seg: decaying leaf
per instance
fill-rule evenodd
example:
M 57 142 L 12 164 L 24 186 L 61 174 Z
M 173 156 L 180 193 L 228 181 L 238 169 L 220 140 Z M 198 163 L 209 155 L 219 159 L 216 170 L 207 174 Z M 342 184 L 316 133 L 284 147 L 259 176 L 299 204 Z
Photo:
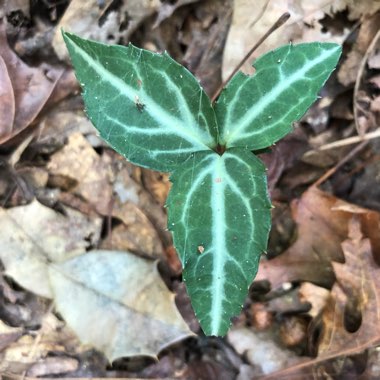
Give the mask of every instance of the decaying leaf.
M 15 114 L 15 102 L 12 84 L 9 75 L 6 64 L 0 55 L 0 116 L 0 135 L 7 135 L 11 133 L 13 125 Z
M 354 20 L 359 19 L 360 17 L 373 15 L 375 13 L 380 9 L 380 2 L 375 0 L 363 0 L 359 1 L 353 0 L 335 0 L 330 2 L 326 7 L 327 12 L 330 8 L 329 14 L 338 12 L 348 10 L 348 15 L 349 19 Z
M 144 19 L 154 14 L 162 5 L 160 0 L 151 0 L 147 1 L 133 0 L 124 0 L 116 2 L 111 0 L 100 1 L 96 0 L 88 0 L 84 2 L 81 0 L 72 0 L 70 4 L 56 29 L 56 33 L 53 40 L 53 46 L 58 56 L 62 59 L 68 58 L 68 54 L 63 41 L 61 33 L 61 29 L 75 33 L 82 37 L 96 40 L 101 42 L 114 43 L 118 43 L 122 38 L 126 43 L 130 36 L 136 29 Z
M 341 243 L 345 258 L 345 264 L 333 263 L 334 270 L 337 280 L 332 289 L 330 298 L 323 315 L 323 329 L 318 351 L 320 356 L 329 356 L 340 354 L 343 348 L 346 353 L 358 351 L 380 342 L 380 306 L 378 301 L 380 297 L 380 266 L 374 261 L 370 239 L 363 237 L 360 221 L 355 215 L 350 222 L 348 239 Z M 356 326 L 352 326 L 349 321 L 350 314 L 355 313 L 357 317 Z
M 102 242 L 101 247 L 103 249 L 110 249 L 134 252 L 153 258 L 162 258 L 163 256 L 162 244 L 156 230 L 145 214 L 134 204 L 131 202 L 122 203 L 118 198 L 115 202 L 113 209 L 113 216 L 121 220 L 123 223 L 114 227 L 108 237 Z
M 68 142 L 63 148 L 52 156 L 48 166 L 50 173 L 55 176 L 66 179 L 71 186 L 70 190 L 84 199 L 91 203 L 94 208 L 102 215 L 108 215 L 112 209 L 110 203 L 112 196 L 112 173 L 110 163 L 106 155 L 99 156 L 82 134 L 77 132 L 70 135 Z
M 3 322 L 0 319 L 0 352 L 10 344 L 18 339 L 22 334 L 22 329 L 17 327 L 12 327 L 7 325 Z
M 330 291 L 324 288 L 315 285 L 309 282 L 303 282 L 300 286 L 298 290 L 299 297 L 301 302 L 307 302 L 311 305 L 311 309 L 306 313 L 314 318 L 321 313 L 325 306 L 329 298 Z
M 26 371 L 31 368 L 37 363 L 42 362 L 51 353 L 59 357 L 66 353 L 77 354 L 83 352 L 79 342 L 71 330 L 60 320 L 51 313 L 45 315 L 41 324 L 41 328 L 29 334 L 24 334 L 19 339 L 0 351 L 0 373 L 22 374 Z M 20 335 L 23 333 L 20 330 Z
M 257 332 L 247 328 L 238 328 L 236 329 L 232 329 L 228 334 L 228 340 L 229 342 L 239 354 L 244 354 L 246 357 L 248 362 L 255 367 L 254 377 L 267 374 L 285 368 L 303 360 L 298 357 L 292 351 L 285 349 L 274 342 L 269 333 Z
M 344 256 L 340 244 L 346 239 L 348 232 L 348 224 L 353 214 L 357 214 L 361 221 L 366 235 L 370 240 L 373 248 L 373 253 L 376 258 L 380 258 L 380 217 L 379 213 L 350 204 L 319 190 L 314 187 L 310 187 L 297 202 L 293 203 L 293 214 L 298 227 L 298 237 L 295 243 L 284 252 L 272 260 L 266 261 L 262 260 L 256 280 L 269 280 L 273 288 L 278 288 L 283 282 L 306 281 L 327 287 L 332 286 L 335 278 L 331 261 L 344 262 Z
M 125 356 L 145 355 L 155 357 L 159 351 L 168 345 L 192 334 L 175 307 L 173 294 L 169 292 L 159 275 L 155 264 L 125 252 L 105 251 L 93 251 L 60 264 L 51 266 L 49 272 L 56 305 L 61 314 L 83 342 L 89 343 L 105 352 L 110 361 Z
M 375 36 L 378 30 L 378 26 L 380 22 L 380 13 L 378 14 L 374 14 L 373 16 L 364 18 L 359 30 L 357 39 L 354 44 L 352 50 L 348 54 L 346 59 L 341 64 L 337 75 L 339 80 L 343 85 L 348 86 L 353 84 L 357 79 L 359 68 L 366 52 L 371 42 Z
M 1 107 L 0 121 L 0 144 L 10 139 L 30 125 L 49 98 L 56 84 L 63 72 L 63 69 L 58 69 L 48 65 L 34 68 L 30 67 L 19 58 L 10 48 L 8 44 L 5 29 L 5 24 L 4 20 L 0 19 L 0 82 L 1 100 L 3 105 L 8 104 L 9 108 Z
M 365 225 L 366 218 L 362 218 L 359 214 L 351 214 L 348 224 L 348 238 L 341 243 L 345 258 L 345 263 L 332 263 L 337 281 L 333 287 L 321 316 L 321 323 L 314 326 L 309 333 L 312 337 L 317 330 L 321 332 L 318 343 L 318 356 L 314 359 L 307 360 L 302 363 L 272 374 L 266 379 L 291 378 L 316 378 L 311 375 L 319 372 L 325 374 L 331 371 L 329 361 L 336 358 L 354 355 L 380 342 L 380 316 L 379 307 L 380 269 L 373 256 L 373 246 L 371 239 L 364 237 Z M 343 367 L 340 362 L 339 370 Z M 372 379 L 377 377 L 367 377 Z
M 94 218 L 90 222 L 85 216 L 74 210 L 66 208 L 66 215 L 60 214 L 51 209 L 44 206 L 36 200 L 29 205 L 16 207 L 6 210 L 0 208 L 0 223 L 2 227 L 2 232 L 0 236 L 0 258 L 6 268 L 6 273 L 15 279 L 20 285 L 37 294 L 46 297 L 51 297 L 50 286 L 48 282 L 47 268 L 48 262 L 59 262 L 84 252 L 89 245 L 93 245 L 99 239 L 102 221 L 98 218 Z

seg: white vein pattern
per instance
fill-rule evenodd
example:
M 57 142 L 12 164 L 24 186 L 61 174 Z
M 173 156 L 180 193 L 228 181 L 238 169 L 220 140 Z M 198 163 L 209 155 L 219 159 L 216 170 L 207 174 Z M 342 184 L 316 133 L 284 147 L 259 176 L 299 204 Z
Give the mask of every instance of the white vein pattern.
M 335 54 L 339 48 L 335 47 L 324 51 L 319 56 L 307 62 L 307 63 L 294 73 L 286 78 L 286 80 L 281 81 L 267 93 L 260 97 L 260 100 L 243 115 L 237 120 L 232 123 L 231 116 L 232 107 L 231 106 L 227 112 L 223 139 L 227 141 L 227 146 L 233 146 L 234 142 L 240 140 L 244 133 L 244 137 L 251 135 L 253 136 L 258 133 L 263 133 L 262 129 L 246 133 L 246 131 L 263 112 L 268 107 L 279 98 L 280 94 L 292 87 L 294 83 L 300 80 L 305 80 L 305 74 L 313 68 Z M 233 132 L 229 133 L 229 128 L 233 128 Z M 267 129 L 272 125 L 268 124 Z M 292 104 L 292 109 L 294 108 Z
M 160 130 L 160 134 L 178 135 L 192 144 L 194 151 L 207 150 L 214 144 L 213 138 L 208 130 L 204 130 L 200 128 L 190 111 L 187 103 L 178 89 L 166 74 L 162 74 L 166 82 L 171 83 L 171 88 L 175 93 L 178 99 L 184 107 L 181 112 L 185 120 L 182 120 L 172 116 L 169 112 L 160 106 L 144 91 L 140 88 L 139 95 L 146 106 L 144 109 L 158 124 L 163 126 Z M 122 97 L 126 97 L 130 102 L 135 102 L 137 91 L 105 68 L 102 63 L 97 60 L 77 45 L 69 38 L 68 42 L 75 51 L 100 77 L 100 81 L 107 83 L 117 90 Z M 135 126 L 130 132 L 141 133 L 145 135 L 154 135 L 159 132 L 155 127 L 150 134 L 149 128 L 139 128 Z M 103 117 L 107 117 L 111 121 L 125 128 L 129 134 L 129 126 L 112 116 L 103 114 Z
M 254 210 L 262 211 L 262 206 L 256 205 L 252 197 L 257 191 L 255 182 L 261 180 L 257 177 L 252 168 L 244 158 L 226 151 L 223 156 L 212 153 L 199 160 L 195 158 L 189 162 L 187 167 L 176 177 L 171 191 L 185 194 L 182 205 L 175 219 L 169 206 L 169 218 L 173 225 L 172 229 L 174 233 L 175 243 L 178 246 L 184 268 L 185 280 L 191 286 L 190 293 L 193 299 L 203 299 L 203 303 L 207 303 L 207 311 L 194 309 L 204 328 L 210 335 L 220 335 L 230 323 L 230 319 L 233 315 L 226 314 L 226 304 L 238 313 L 243 300 L 226 293 L 228 289 L 235 287 L 237 291 L 246 291 L 252 278 L 251 271 L 243 270 L 243 265 L 253 266 L 261 252 L 252 251 L 255 237 L 258 232 L 255 227 L 255 220 Z M 208 217 L 210 224 L 210 231 L 199 232 L 200 225 L 195 225 L 192 219 L 194 215 L 194 207 L 202 207 L 197 201 L 202 194 L 205 202 L 211 202 Z M 239 236 L 243 231 L 247 239 L 241 243 L 246 249 L 241 251 L 234 249 L 227 239 L 234 235 Z M 242 189 L 236 172 L 230 171 L 237 166 L 244 174 L 251 186 L 247 189 Z M 195 254 L 192 242 L 198 241 L 199 236 L 207 236 L 202 254 Z M 237 216 L 238 224 L 234 226 L 234 219 L 230 214 L 239 209 Z M 204 275 L 209 279 L 202 286 L 198 285 L 199 281 L 204 280 Z M 231 275 L 238 276 L 238 284 L 232 279 Z M 175 199 L 171 199 L 169 203 L 175 203 Z M 177 224 L 183 225 L 179 231 Z M 210 267 L 210 271 L 206 270 L 204 266 Z M 229 217 L 227 217 L 227 208 L 229 208 Z M 181 187 L 187 180 L 188 184 Z M 264 212 L 270 213 L 267 208 Z M 251 155 L 249 151 L 245 154 Z

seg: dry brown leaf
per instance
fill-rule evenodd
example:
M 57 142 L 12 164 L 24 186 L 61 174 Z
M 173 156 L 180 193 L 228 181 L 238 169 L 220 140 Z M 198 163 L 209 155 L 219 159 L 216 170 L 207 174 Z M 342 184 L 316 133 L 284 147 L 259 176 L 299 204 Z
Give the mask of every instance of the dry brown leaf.
M 329 2 L 329 7 L 331 10 L 328 14 L 339 12 L 348 11 L 348 16 L 350 20 L 356 20 L 363 16 L 372 15 L 377 12 L 380 8 L 380 2 L 377 0 L 359 0 L 361 1 L 353 0 L 333 0 Z
M 328 300 L 330 293 L 330 291 L 324 288 L 315 285 L 309 282 L 303 282 L 300 286 L 298 290 L 299 298 L 302 303 L 307 302 L 311 305 L 311 309 L 306 313 L 314 318 L 321 313 L 325 306 Z
M 142 179 L 144 186 L 153 196 L 156 201 L 162 206 L 164 206 L 170 189 L 171 184 L 169 180 L 169 175 L 166 173 L 162 173 L 142 168 Z
M 29 335 L 24 335 L 19 339 L 8 346 L 4 350 L 0 352 L 0 373 L 8 372 L 14 374 L 22 374 L 34 365 L 47 357 L 49 353 L 53 353 L 59 356 L 66 353 L 73 354 L 80 353 L 82 348 L 79 342 L 71 330 L 60 320 L 51 313 L 46 315 L 43 319 L 41 328 Z
M 0 352 L 2 351 L 9 345 L 13 342 L 17 340 L 23 333 L 21 328 L 17 327 L 12 327 L 7 325 L 3 322 L 0 319 Z
M 12 373 L 21 374 L 37 361 L 46 356 L 49 352 L 64 353 L 65 348 L 61 344 L 54 342 L 44 340 L 39 342 L 35 340 L 36 338 L 30 335 L 23 335 L 18 341 L 11 344 L 0 356 L 0 373 L 3 373 L 7 371 Z
M 123 223 L 113 228 L 111 234 L 102 242 L 101 247 L 103 249 L 110 249 L 135 252 L 151 258 L 163 258 L 163 253 L 162 244 L 156 230 L 147 217 L 136 205 L 130 202 L 123 203 L 115 202 L 112 213 L 114 217 L 120 219 Z
M 113 210 L 114 215 L 119 219 L 128 218 L 126 219 L 127 225 L 130 217 L 122 212 L 123 204 L 129 203 L 133 203 L 144 213 L 156 230 L 165 247 L 171 246 L 172 242 L 171 234 L 167 229 L 167 218 L 163 207 L 155 201 L 151 194 L 146 190 L 132 177 L 133 165 L 129 163 L 122 157 L 115 153 L 111 153 L 115 165 L 118 169 L 115 175 L 114 189 L 115 199 Z
M 194 9 L 194 14 L 184 20 L 184 27 L 180 34 L 179 43 L 186 46 L 186 52 L 181 61 L 199 80 L 206 93 L 211 97 L 215 94 L 221 84 L 221 73 L 223 52 L 232 16 L 233 0 L 214 0 L 210 1 L 202 1 Z M 169 41 L 169 47 L 173 44 Z M 178 58 L 183 56 L 180 54 Z M 167 37 L 168 39 L 173 37 Z
M 350 217 L 348 239 L 341 243 L 346 260 L 345 264 L 333 263 L 337 280 L 332 289 L 326 306 L 322 314 L 322 325 L 316 325 L 317 331 L 321 331 L 319 343 L 318 357 L 305 362 L 275 373 L 265 379 L 291 378 L 314 379 L 312 374 L 321 373 L 325 374 L 331 371 L 330 360 L 357 354 L 370 347 L 380 343 L 380 306 L 378 302 L 380 285 L 380 269 L 378 264 L 374 261 L 370 239 L 364 237 L 361 229 L 364 231 L 360 214 L 355 214 Z M 356 313 L 356 318 L 352 319 L 351 313 Z M 309 335 L 314 335 L 312 330 Z M 338 369 L 342 367 L 340 362 Z M 351 324 L 354 319 L 355 325 Z M 377 377 L 367 377 L 371 379 Z
M 113 175 L 109 158 L 105 155 L 99 156 L 82 134 L 77 132 L 70 135 L 67 145 L 52 156 L 48 165 L 48 169 L 51 174 L 66 179 L 71 191 L 89 202 L 101 215 L 109 215 L 111 210 L 112 188 Z
M 14 121 L 15 113 L 15 101 L 12 84 L 8 72 L 7 67 L 2 57 L 0 55 L 0 136 L 7 135 L 11 133 Z
M 298 201 L 293 203 L 293 214 L 298 227 L 298 237 L 295 243 L 283 253 L 271 260 L 261 262 L 256 280 L 268 280 L 275 289 L 285 282 L 300 281 L 306 281 L 327 287 L 331 286 L 335 279 L 331 261 L 343 262 L 344 260 L 341 244 L 346 238 L 348 233 L 348 224 L 353 214 L 357 214 L 361 220 L 365 234 L 371 241 L 374 255 L 380 260 L 380 217 L 379 213 L 344 202 L 333 196 L 323 192 L 312 186 Z
M 0 87 L 2 91 L 6 90 L 6 93 L 2 93 L 1 100 L 6 102 L 10 107 L 8 112 L 2 106 L 0 117 L 2 121 L 0 125 L 3 129 L 0 129 L 0 143 L 5 142 L 29 126 L 39 113 L 49 98 L 58 80 L 63 73 L 63 69 L 58 69 L 46 64 L 42 67 L 34 68 L 28 66 L 11 50 L 8 44 L 5 29 L 5 21 L 0 19 L 0 55 L 4 64 L 0 65 L 1 72 L 0 77 L 1 82 Z M 9 125 L 12 118 L 12 112 L 14 115 L 13 122 Z M 11 86 L 8 85 L 11 81 Z
M 90 221 L 85 216 L 74 210 L 66 208 L 66 215 L 62 215 L 51 209 L 44 206 L 36 200 L 29 205 L 16 207 L 8 210 L 0 209 L 0 223 L 2 227 L 2 233 L 0 237 L 0 257 L 6 269 L 6 273 L 15 279 L 20 285 L 37 294 L 46 297 L 51 297 L 50 286 L 48 282 L 47 267 L 48 262 L 57 262 L 82 253 L 91 245 L 95 245 L 99 238 L 101 229 L 101 218 L 94 218 Z
M 341 244 L 345 257 L 345 264 L 333 263 L 334 270 L 337 280 L 332 289 L 330 298 L 322 317 L 323 323 L 323 330 L 318 350 L 319 356 L 333 356 L 339 354 L 344 350 L 346 354 L 360 351 L 380 341 L 380 306 L 379 302 L 380 296 L 380 268 L 375 262 L 372 254 L 371 243 L 368 238 L 363 237 L 359 218 L 355 215 L 350 222 L 348 239 Z M 346 322 L 350 317 L 349 312 L 358 312 L 361 316 L 360 328 L 353 332 L 347 331 Z
M 41 120 L 40 127 L 40 132 L 38 138 L 38 144 L 58 146 L 63 146 L 67 141 L 68 137 L 72 134 L 79 132 L 87 138 L 91 135 L 94 137 L 92 141 L 94 141 L 96 132 L 95 128 L 85 115 L 83 111 L 78 111 L 78 112 L 63 110 L 63 111 L 56 107 L 55 107 Z M 99 142 L 95 145 L 98 146 L 105 143 L 98 143 L 101 141 L 98 137 Z
M 380 12 L 370 17 L 366 17 L 364 18 L 359 30 L 358 36 L 353 46 L 351 51 L 348 53 L 347 58 L 343 61 L 339 67 L 337 76 L 339 81 L 344 85 L 347 86 L 351 85 L 356 82 L 360 66 L 362 62 L 364 56 L 369 46 L 376 34 L 379 28 L 380 18 Z
M 161 6 L 158 11 L 157 17 L 154 26 L 154 28 L 158 27 L 163 21 L 172 16 L 173 13 L 179 8 L 185 5 L 197 2 L 200 0 L 178 0 L 173 3 L 171 2 L 164 2 Z

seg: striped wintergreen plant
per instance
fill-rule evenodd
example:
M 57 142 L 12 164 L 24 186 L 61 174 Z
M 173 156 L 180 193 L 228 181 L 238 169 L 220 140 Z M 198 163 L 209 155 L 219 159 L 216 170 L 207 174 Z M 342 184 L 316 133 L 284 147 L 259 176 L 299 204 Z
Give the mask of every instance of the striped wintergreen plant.
M 225 335 L 231 323 L 231 318 L 239 313 L 250 286 L 256 274 L 261 254 L 265 251 L 271 224 L 271 204 L 267 190 L 266 169 L 254 152 L 270 146 L 291 131 L 293 122 L 299 119 L 316 99 L 318 93 L 335 67 L 341 52 L 340 46 L 332 43 L 307 43 L 283 46 L 260 57 L 254 64 L 256 71 L 251 77 L 238 72 L 222 92 L 214 105 L 192 74 L 168 55 L 150 52 L 133 46 L 110 46 L 80 38 L 72 34 L 63 33 L 77 76 L 83 90 L 83 96 L 88 116 L 103 138 L 118 152 L 134 164 L 155 170 L 171 173 L 172 187 L 167 201 L 168 211 L 168 226 L 173 235 L 174 242 L 183 266 L 183 276 L 193 307 L 206 335 Z

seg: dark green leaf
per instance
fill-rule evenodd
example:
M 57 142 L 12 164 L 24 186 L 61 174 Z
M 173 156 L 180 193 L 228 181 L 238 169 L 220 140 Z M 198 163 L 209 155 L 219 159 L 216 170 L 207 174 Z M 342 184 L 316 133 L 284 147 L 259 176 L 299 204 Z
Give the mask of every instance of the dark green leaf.
M 230 319 L 239 313 L 251 283 L 257 271 L 260 255 L 266 248 L 270 224 L 270 203 L 267 192 L 265 169 L 261 161 L 250 152 L 242 149 L 231 149 L 221 156 L 212 152 L 197 152 L 170 176 L 173 185 L 168 198 L 169 212 L 169 229 L 173 232 L 174 242 L 183 264 L 183 277 L 195 311 L 204 331 L 208 335 L 225 335 L 230 325 Z
M 88 116 L 104 139 L 118 152 L 135 164 L 161 171 L 171 171 L 194 151 L 205 151 L 216 146 L 217 134 L 215 115 L 209 99 L 192 74 L 166 54 L 156 54 L 130 45 L 127 47 L 114 45 L 110 46 L 80 38 L 72 34 L 63 33 L 78 79 L 82 86 L 84 99 Z
M 258 150 L 270 146 L 291 131 L 293 122 L 299 119 L 316 99 L 321 88 L 328 78 L 335 67 L 341 53 L 341 47 L 333 43 L 306 43 L 297 45 L 290 44 L 269 52 L 256 60 L 254 64 L 256 71 L 254 75 L 248 76 L 240 72 L 236 74 L 221 94 L 215 108 L 220 132 L 220 144 L 228 147 L 243 147 L 250 150 Z

